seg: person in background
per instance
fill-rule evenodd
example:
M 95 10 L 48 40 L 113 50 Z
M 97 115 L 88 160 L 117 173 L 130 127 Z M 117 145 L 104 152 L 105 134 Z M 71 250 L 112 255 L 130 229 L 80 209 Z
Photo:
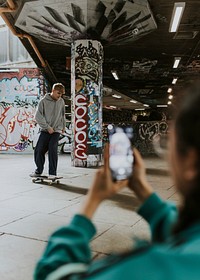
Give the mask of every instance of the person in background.
M 61 83 L 57 83 L 53 85 L 51 93 L 46 94 L 41 100 L 36 111 L 35 119 L 41 129 L 39 138 L 34 151 L 34 159 L 36 166 L 36 170 L 29 176 L 36 177 L 42 175 L 44 167 L 45 161 L 45 155 L 48 150 L 49 170 L 49 178 L 52 179 L 57 176 L 57 172 L 58 154 L 57 150 L 58 146 L 58 142 L 60 134 L 65 132 L 66 121 L 65 116 L 65 103 L 62 97 L 65 93 L 65 87 Z
M 147 179 L 143 160 L 139 152 L 134 148 L 134 163 L 132 176 L 128 182 L 124 181 L 112 182 L 109 164 L 108 146 L 105 150 L 105 158 L 104 167 L 98 170 L 93 183 L 80 210 L 73 218 L 70 224 L 62 227 L 53 233 L 49 239 L 47 246 L 35 269 L 34 280 L 76 279 L 105 280 L 119 280 L 123 279 L 142 280 L 184 280 L 189 279 L 200 280 L 200 155 L 200 87 L 194 86 L 184 95 L 184 100 L 170 131 L 169 158 L 172 176 L 181 198 L 181 205 L 179 209 L 172 203 L 163 201 L 153 190 Z M 102 201 L 109 198 L 127 185 L 142 203 L 137 212 L 150 224 L 152 236 L 152 243 L 141 242 L 133 249 L 122 254 L 114 254 L 98 261 L 91 262 L 90 242 L 96 231 L 91 219 Z

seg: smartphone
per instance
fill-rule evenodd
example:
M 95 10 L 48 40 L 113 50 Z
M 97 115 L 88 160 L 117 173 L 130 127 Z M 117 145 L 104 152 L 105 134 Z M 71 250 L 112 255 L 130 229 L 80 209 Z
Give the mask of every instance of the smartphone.
M 132 148 L 133 132 L 133 128 L 130 126 L 121 127 L 119 126 L 115 126 L 111 124 L 109 124 L 107 128 L 108 129 L 109 143 L 109 163 L 112 176 L 113 180 L 116 181 L 127 179 L 132 175 L 133 162 L 134 160 Z

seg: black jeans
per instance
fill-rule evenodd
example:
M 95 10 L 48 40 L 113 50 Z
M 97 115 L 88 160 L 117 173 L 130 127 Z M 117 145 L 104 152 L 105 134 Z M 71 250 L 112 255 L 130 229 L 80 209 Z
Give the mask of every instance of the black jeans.
M 34 151 L 34 158 L 36 166 L 37 167 L 35 171 L 37 173 L 42 174 L 44 167 L 45 159 L 45 155 L 48 150 L 49 170 L 49 175 L 57 175 L 58 151 L 57 153 L 58 143 L 60 133 L 56 133 L 50 134 L 47 132 L 41 131 L 39 138 Z

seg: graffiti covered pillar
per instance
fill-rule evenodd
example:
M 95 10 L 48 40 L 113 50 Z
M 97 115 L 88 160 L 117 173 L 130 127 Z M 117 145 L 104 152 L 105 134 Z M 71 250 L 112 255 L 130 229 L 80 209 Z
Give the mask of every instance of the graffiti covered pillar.
M 103 48 L 100 42 L 92 40 L 77 40 L 72 45 L 71 68 L 71 81 L 72 101 L 71 99 L 72 106 L 71 110 L 72 118 L 72 165 L 86 167 L 98 166 L 102 161 L 102 91 L 103 93 L 102 78 Z

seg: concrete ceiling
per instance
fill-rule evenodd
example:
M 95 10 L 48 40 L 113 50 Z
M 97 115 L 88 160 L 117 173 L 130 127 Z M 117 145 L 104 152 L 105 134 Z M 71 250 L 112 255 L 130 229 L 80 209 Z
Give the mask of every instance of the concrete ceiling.
M 104 104 L 107 108 L 111 105 L 124 109 L 132 109 L 141 107 L 145 104 L 154 109 L 159 105 L 167 104 L 169 95 L 168 88 L 172 87 L 172 94 L 176 100 L 176 90 L 181 88 L 187 81 L 191 81 L 199 77 L 200 71 L 200 19 L 199 15 L 200 7 L 200 0 L 185 0 L 185 8 L 178 31 L 174 33 L 169 33 L 169 26 L 175 1 L 169 0 L 129 0 L 125 1 L 121 0 L 73 0 L 46 0 L 36 1 L 20 0 L 12 2 L 17 5 L 17 9 L 4 15 L 17 32 L 30 34 L 42 57 L 49 67 L 44 68 L 47 79 L 52 83 L 58 81 L 65 84 L 68 93 L 70 96 L 70 68 L 66 69 L 66 57 L 70 58 L 71 50 L 71 42 L 76 39 L 87 38 L 101 41 L 104 48 L 103 81 L 104 85 Z M 23 43 L 38 66 L 41 67 L 41 62 L 27 39 L 22 39 Z M 178 68 L 173 68 L 174 57 L 182 57 Z M 115 80 L 111 73 L 112 69 L 118 72 L 119 80 Z M 0 1 L 1 7 L 8 6 L 8 1 Z M 114 93 L 122 96 L 118 99 L 111 97 Z M 178 78 L 176 85 L 171 84 L 174 77 Z M 130 102 L 133 98 L 137 103 Z

